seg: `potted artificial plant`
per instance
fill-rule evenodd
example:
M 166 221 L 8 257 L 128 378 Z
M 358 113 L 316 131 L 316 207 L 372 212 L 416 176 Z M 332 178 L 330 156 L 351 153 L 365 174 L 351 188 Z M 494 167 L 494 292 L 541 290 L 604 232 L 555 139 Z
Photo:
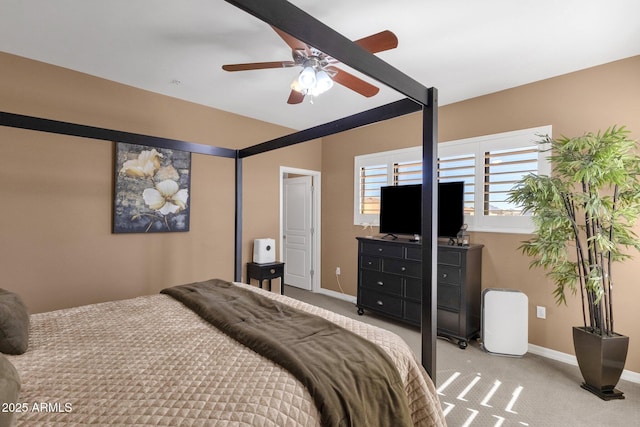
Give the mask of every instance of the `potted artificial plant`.
M 615 387 L 624 368 L 629 338 L 614 331 L 613 290 L 613 263 L 631 257 L 625 249 L 632 247 L 640 252 L 640 243 L 632 228 L 640 213 L 640 157 L 636 151 L 636 145 L 624 127 L 613 127 L 603 132 L 589 133 L 573 138 L 561 137 L 554 140 L 547 136 L 542 142 L 551 152 L 549 158 L 552 168 L 552 176 L 528 175 L 518 182 L 508 198 L 531 214 L 535 229 L 535 236 L 521 245 L 523 253 L 533 258 L 530 265 L 534 267 L 543 267 L 556 286 L 553 292 L 558 304 L 566 304 L 567 290 L 574 294 L 579 291 L 582 304 L 583 326 L 573 328 L 574 346 L 579 366 L 585 382 L 581 386 L 606 400 L 625 398 Z

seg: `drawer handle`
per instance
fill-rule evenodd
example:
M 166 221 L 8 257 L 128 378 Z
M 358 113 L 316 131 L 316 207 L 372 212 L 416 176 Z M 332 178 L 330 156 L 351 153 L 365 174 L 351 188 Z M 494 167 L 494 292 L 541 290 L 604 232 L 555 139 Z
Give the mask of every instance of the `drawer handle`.
M 443 273 L 442 276 L 443 278 L 447 278 L 448 276 L 448 274 L 447 273 Z
M 378 248 L 379 253 L 380 252 L 383 252 L 383 248 Z
M 383 286 L 385 284 L 381 281 L 379 281 L 376 283 L 380 286 Z
M 401 271 L 406 271 L 406 267 L 401 267 Z
M 366 264 L 371 265 L 372 265 L 372 262 L 370 261 Z
M 273 269 L 270 269 L 270 273 L 273 274 L 275 274 L 275 269 L 271 268 Z
M 384 302 L 383 304 L 383 301 L 379 300 L 376 302 L 378 306 L 383 306 Z

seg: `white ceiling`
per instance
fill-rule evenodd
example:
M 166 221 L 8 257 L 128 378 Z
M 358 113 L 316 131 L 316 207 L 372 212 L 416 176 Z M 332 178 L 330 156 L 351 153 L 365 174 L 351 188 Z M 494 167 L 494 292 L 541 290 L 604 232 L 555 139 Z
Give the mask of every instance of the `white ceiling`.
M 136 87 L 297 129 L 303 129 L 403 98 L 399 93 L 383 87 L 378 95 L 368 99 L 339 85 L 310 102 L 288 106 L 289 86 L 300 68 L 273 69 L 230 73 L 221 69 L 222 64 L 286 60 L 291 60 L 290 49 L 269 26 L 222 0 L 0 0 L 0 50 L 79 71 Z M 640 54 L 640 0 L 544 0 L 530 1 L 494 0 L 293 0 L 294 4 L 350 39 L 358 39 L 389 28 L 399 37 L 399 47 L 377 55 L 425 86 L 438 88 L 440 106 L 585 68 Z

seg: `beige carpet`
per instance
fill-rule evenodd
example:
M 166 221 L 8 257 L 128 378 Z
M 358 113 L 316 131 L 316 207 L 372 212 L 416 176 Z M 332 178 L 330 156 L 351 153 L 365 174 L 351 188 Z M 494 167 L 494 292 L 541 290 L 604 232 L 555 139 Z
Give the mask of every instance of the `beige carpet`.
M 507 357 L 492 355 L 483 351 L 477 342 L 472 342 L 466 350 L 462 350 L 454 343 L 439 338 L 437 345 L 436 385 L 448 425 L 452 427 L 463 426 L 597 426 L 601 427 L 640 426 L 640 384 L 622 381 L 616 387 L 626 395 L 624 400 L 604 401 L 579 387 L 582 380 L 579 369 L 575 366 L 530 354 L 520 357 Z M 362 316 L 358 316 L 354 304 L 341 300 L 287 286 L 284 294 L 304 301 L 390 330 L 403 337 L 420 358 L 421 342 L 419 330 L 367 312 Z

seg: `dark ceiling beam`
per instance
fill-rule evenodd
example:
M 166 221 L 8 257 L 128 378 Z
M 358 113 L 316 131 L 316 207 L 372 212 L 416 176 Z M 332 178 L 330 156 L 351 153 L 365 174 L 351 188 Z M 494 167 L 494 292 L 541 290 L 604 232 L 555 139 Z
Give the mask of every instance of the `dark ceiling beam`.
M 242 149 L 239 152 L 239 157 L 243 158 L 307 141 L 320 138 L 381 121 L 420 111 L 422 110 L 422 104 L 417 103 L 407 98 L 340 119 L 317 126 Z
M 12 127 L 80 137 L 149 146 L 157 148 L 171 149 L 235 159 L 237 151 L 230 149 L 183 141 L 127 132 L 65 122 L 5 112 L 0 112 L 0 125 Z
M 284 0 L 224 0 L 263 21 L 318 49 L 383 84 L 426 106 L 429 100 L 427 88 L 379 58 L 372 54 L 302 10 Z

